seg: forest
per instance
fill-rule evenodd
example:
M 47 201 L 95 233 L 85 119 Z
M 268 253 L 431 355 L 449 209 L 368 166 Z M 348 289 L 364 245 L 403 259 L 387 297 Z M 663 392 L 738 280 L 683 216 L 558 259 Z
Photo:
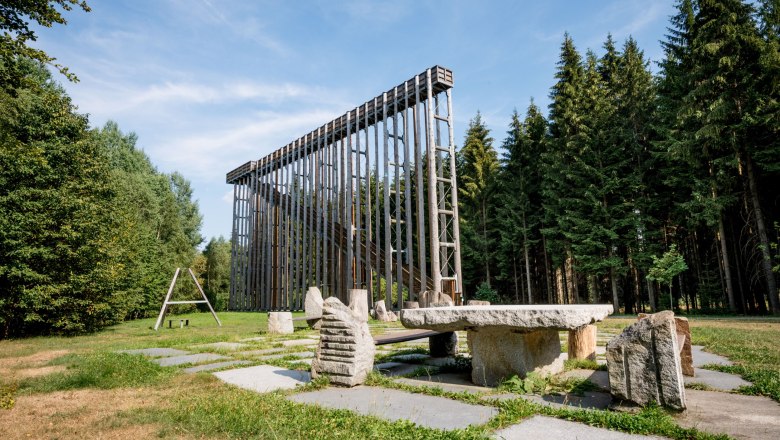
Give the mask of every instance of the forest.
M 87 116 L 77 112 L 76 106 L 46 68 L 51 65 L 71 80 L 77 79 L 62 66 L 52 64 L 50 56 L 26 44 L 35 37 L 22 16 L 36 17 L 39 24 L 65 23 L 55 6 L 46 2 L 21 2 L 17 9 L 1 6 L 0 29 L 5 32 L 0 41 L 0 338 L 54 333 L 71 334 L 97 330 L 113 323 L 156 314 L 175 267 L 194 266 L 214 304 L 226 305 L 228 244 L 223 238 L 212 239 L 201 253 L 197 248 L 204 240 L 200 233 L 202 217 L 188 180 L 178 173 L 163 173 L 157 170 L 146 154 L 136 146 L 136 135 L 122 132 L 116 123 L 109 122 L 100 128 L 91 128 Z M 80 2 L 55 2 L 72 7 Z
M 664 58 L 653 67 L 632 37 L 620 44 L 607 36 L 601 57 L 590 50 L 580 53 L 568 33 L 563 40 L 547 113 L 532 102 L 523 115 L 514 111 L 507 132 L 498 145 L 479 113 L 471 120 L 458 158 L 464 285 L 471 296 L 509 303 L 610 303 L 625 313 L 673 308 L 686 313 L 780 314 L 777 283 L 779 222 L 780 130 L 780 1 L 745 2 L 738 0 L 680 0 L 663 42 Z

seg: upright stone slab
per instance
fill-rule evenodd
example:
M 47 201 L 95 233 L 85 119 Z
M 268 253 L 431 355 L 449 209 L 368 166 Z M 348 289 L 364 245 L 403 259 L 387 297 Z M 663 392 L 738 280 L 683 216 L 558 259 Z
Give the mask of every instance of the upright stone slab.
M 685 410 L 685 393 L 674 314 L 669 311 L 664 311 L 640 320 L 625 329 L 623 333 L 608 342 L 606 356 L 612 394 L 617 398 L 633 402 L 642 406 L 654 401 L 663 406 L 677 410 Z
M 320 332 L 320 342 L 313 361 L 311 372 L 313 378 L 323 375 L 328 375 L 332 384 L 351 387 L 357 385 L 362 384 L 373 367 L 375 349 L 374 340 L 370 333 L 367 321 L 346 306 L 337 297 L 329 297 L 323 303 L 323 315 Z
M 374 310 L 376 319 L 383 322 L 394 322 L 398 320 L 397 315 L 392 311 L 386 310 L 385 301 L 383 300 L 379 300 L 374 303 Z
M 419 302 L 415 301 L 404 301 L 403 304 L 403 308 L 406 309 L 416 309 L 420 307 L 420 306 Z
M 594 325 L 588 325 L 569 331 L 568 336 L 568 359 L 579 359 L 596 360 L 597 327 Z
M 676 330 L 678 339 L 678 347 L 680 350 L 680 358 L 682 370 L 684 376 L 695 377 L 695 372 L 693 360 L 690 327 L 687 317 L 675 317 Z M 644 313 L 638 313 L 638 319 L 640 320 L 652 315 Z
M 314 286 L 308 288 L 305 299 L 305 317 L 310 328 L 315 329 L 319 329 L 322 316 L 323 298 L 320 289 Z
M 369 316 L 368 299 L 368 291 L 364 289 L 349 289 L 349 308 L 354 312 L 356 316 L 365 321 L 368 321 Z
M 292 312 L 268 312 L 268 333 L 275 334 L 292 334 L 294 331 L 292 316 Z
M 419 304 L 421 308 L 425 308 L 437 306 L 453 306 L 454 304 L 453 300 L 448 296 L 440 292 L 430 290 L 422 292 L 418 295 Z

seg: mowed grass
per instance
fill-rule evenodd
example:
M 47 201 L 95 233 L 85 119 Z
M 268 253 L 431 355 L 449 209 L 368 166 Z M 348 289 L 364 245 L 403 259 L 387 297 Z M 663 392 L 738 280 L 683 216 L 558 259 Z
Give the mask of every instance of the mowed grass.
M 448 393 L 435 388 L 406 386 L 374 373 L 369 381 L 370 385 L 441 396 L 473 404 L 496 406 L 500 413 L 487 424 L 462 430 L 444 431 L 419 427 L 408 421 L 389 421 L 344 410 L 333 410 L 291 402 L 284 397 L 296 391 L 257 394 L 224 384 L 209 373 L 189 375 L 174 367 L 161 367 L 145 358 L 116 352 L 125 349 L 156 347 L 167 347 L 191 350 L 198 344 L 223 341 L 235 342 L 264 334 L 267 325 L 265 313 L 219 313 L 224 326 L 218 328 L 210 314 L 196 314 L 174 317 L 174 328 L 153 332 L 154 318 L 119 324 L 96 334 L 73 337 L 44 337 L 0 342 L 0 369 L 15 358 L 32 359 L 42 352 L 64 353 L 42 364 L 60 369 L 49 374 L 15 380 L 0 376 L 0 394 L 7 407 L 13 408 L 13 401 L 83 389 L 111 390 L 116 389 L 139 390 L 140 394 L 149 396 L 140 407 L 114 411 L 91 429 L 131 429 L 138 426 L 152 426 L 159 437 L 278 438 L 372 438 L 417 439 L 440 438 L 467 439 L 488 438 L 494 430 L 510 425 L 536 413 L 632 433 L 652 434 L 681 439 L 705 439 L 726 438 L 679 427 L 671 416 L 660 408 L 650 407 L 637 414 L 550 408 L 519 399 L 500 402 L 480 399 L 467 393 Z M 729 357 L 738 364 L 730 369 L 756 384 L 741 392 L 766 395 L 777 399 L 780 358 L 780 321 L 724 320 L 699 320 L 691 317 L 694 344 L 706 345 L 709 350 Z M 618 317 L 599 324 L 602 329 L 616 334 L 636 319 Z M 305 337 L 315 334 L 310 329 L 299 329 L 292 337 Z M 177 327 L 179 318 L 190 319 L 190 327 L 181 329 Z M 321 380 L 304 388 L 309 389 L 325 386 Z M 0 409 L 0 422 L 4 412 L 15 409 Z M 9 368 L 30 367 L 24 363 Z M 49 423 L 42 413 L 40 423 Z

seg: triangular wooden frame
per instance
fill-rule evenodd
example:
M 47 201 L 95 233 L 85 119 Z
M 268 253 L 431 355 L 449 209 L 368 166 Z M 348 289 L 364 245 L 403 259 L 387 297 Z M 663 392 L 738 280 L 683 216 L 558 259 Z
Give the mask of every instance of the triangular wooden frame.
M 171 296 L 181 269 L 177 268 L 175 272 L 170 286 L 166 296 L 158 318 L 154 328 L 156 332 L 163 321 L 165 313 L 169 305 L 174 304 L 192 304 L 205 303 L 219 326 L 221 327 L 221 323 L 208 299 L 194 274 L 190 268 L 187 269 L 204 300 L 174 301 L 170 301 Z

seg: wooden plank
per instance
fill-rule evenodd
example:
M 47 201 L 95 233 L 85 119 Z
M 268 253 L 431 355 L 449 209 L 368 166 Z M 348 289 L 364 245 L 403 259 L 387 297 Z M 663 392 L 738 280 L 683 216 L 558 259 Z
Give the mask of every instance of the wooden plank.
M 410 331 L 397 332 L 380 335 L 374 337 L 374 341 L 375 345 L 383 345 L 409 341 L 439 335 L 441 332 L 429 330 L 408 330 Z

